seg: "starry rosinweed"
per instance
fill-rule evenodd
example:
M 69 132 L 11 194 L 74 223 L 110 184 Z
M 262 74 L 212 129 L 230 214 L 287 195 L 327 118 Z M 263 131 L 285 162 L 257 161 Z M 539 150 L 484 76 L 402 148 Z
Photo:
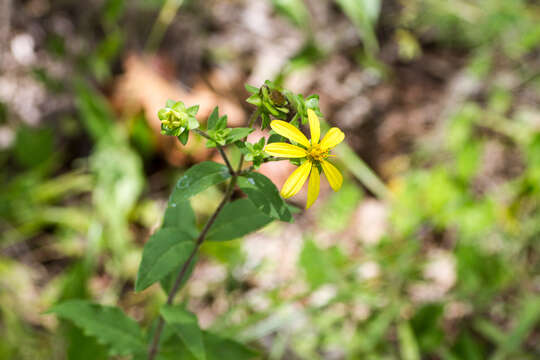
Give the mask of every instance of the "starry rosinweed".
M 318 118 L 313 110 L 307 109 L 311 136 L 311 140 L 308 140 L 304 134 L 292 124 L 279 120 L 272 121 L 270 125 L 275 132 L 299 145 L 294 145 L 289 143 L 281 142 L 272 143 L 265 146 L 264 151 L 271 156 L 286 158 L 298 158 L 306 160 L 289 176 L 281 190 L 281 195 L 285 198 L 289 198 L 298 193 L 308 178 L 309 176 L 308 189 L 308 196 L 306 206 L 307 209 L 314 203 L 318 196 L 320 188 L 320 177 L 319 168 L 322 169 L 330 185 L 334 191 L 338 191 L 341 187 L 343 180 L 342 176 L 338 169 L 326 159 L 331 156 L 329 153 L 332 149 L 344 140 L 345 136 L 343 132 L 337 127 L 332 127 L 320 141 L 320 123 Z

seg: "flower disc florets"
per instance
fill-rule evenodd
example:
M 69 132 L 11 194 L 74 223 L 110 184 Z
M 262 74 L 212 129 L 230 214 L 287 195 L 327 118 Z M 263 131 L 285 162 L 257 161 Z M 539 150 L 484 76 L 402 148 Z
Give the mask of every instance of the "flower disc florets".
M 320 161 L 324 160 L 329 157 L 328 156 L 329 151 L 330 150 L 321 148 L 320 144 L 315 144 L 317 145 L 312 145 L 308 150 L 308 154 L 307 158 L 312 161 Z

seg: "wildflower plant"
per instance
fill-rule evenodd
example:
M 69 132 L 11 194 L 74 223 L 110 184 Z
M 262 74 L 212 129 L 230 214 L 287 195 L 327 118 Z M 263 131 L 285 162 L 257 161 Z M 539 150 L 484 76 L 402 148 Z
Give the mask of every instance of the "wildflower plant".
M 178 292 L 188 279 L 196 263 L 198 250 L 205 241 L 226 241 L 241 237 L 276 220 L 292 222 L 291 208 L 284 200 L 297 194 L 309 178 L 306 209 L 313 205 L 319 194 L 321 173 L 325 175 L 332 189 L 338 191 L 342 185 L 343 177 L 337 168 L 328 161 L 331 150 L 346 138 L 342 131 L 334 126 L 321 138 L 318 97 L 313 95 L 306 98 L 283 89 L 268 81 L 259 88 L 247 86 L 252 95 L 246 101 L 256 106 L 247 127 L 228 128 L 226 115 L 220 115 L 217 106 L 208 118 L 204 128 L 197 119 L 198 105 L 188 107 L 181 101 L 167 101 L 166 106 L 158 111 L 162 134 L 177 137 L 182 144 L 187 144 L 190 134 L 204 137 L 207 147 L 217 149 L 224 163 L 205 161 L 190 167 L 178 181 L 170 196 L 161 227 L 153 234 L 145 244 L 135 284 L 135 291 L 142 291 L 158 282 L 167 296 L 166 302 L 160 309 L 156 320 L 145 330 L 118 308 L 98 305 L 84 300 L 71 300 L 55 306 L 48 311 L 72 322 L 107 346 L 111 355 L 131 356 L 135 359 L 168 359 L 167 353 L 183 352 L 189 354 L 187 358 L 200 360 L 221 358 L 220 352 L 233 353 L 237 360 L 254 358 L 255 353 L 244 345 L 199 328 L 197 318 L 182 305 L 173 303 Z M 224 194 L 219 204 L 202 228 L 197 227 L 194 213 L 190 204 L 190 198 L 209 187 L 224 184 Z M 286 181 L 280 192 L 269 178 L 256 171 L 265 162 L 288 160 L 298 166 Z M 271 127 L 270 136 L 251 144 L 246 138 L 257 126 L 263 129 Z M 236 147 L 240 154 L 235 168 L 226 151 L 226 147 Z M 298 126 L 309 123 L 310 140 L 303 133 Z

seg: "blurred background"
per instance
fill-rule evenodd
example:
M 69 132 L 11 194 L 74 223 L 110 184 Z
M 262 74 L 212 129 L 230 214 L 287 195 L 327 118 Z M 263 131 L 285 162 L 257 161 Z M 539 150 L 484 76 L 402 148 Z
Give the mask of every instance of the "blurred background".
M 85 297 L 104 304 L 117 304 L 140 323 L 150 325 L 166 296 L 158 286 L 134 294 L 133 286 L 143 244 L 159 224 L 173 183 L 192 164 L 217 156 L 193 135 L 186 147 L 160 134 L 156 112 L 168 98 L 202 106 L 198 116 L 202 122 L 216 104 L 234 126 L 244 125 L 251 111 L 243 83 L 260 86 L 267 78 L 303 95 L 318 93 L 327 122 L 344 130 L 347 143 L 337 149 L 336 162 L 346 177 L 341 192 L 331 192 L 325 178 L 320 199 L 310 211 L 297 213 L 295 224 L 274 223 L 258 233 L 228 243 L 205 243 L 197 267 L 182 294 L 190 309 L 197 314 L 202 327 L 226 334 L 259 350 L 263 359 L 540 359 L 540 2 L 533 0 L 87 0 L 0 0 L 0 359 L 107 359 L 105 348 L 73 326 L 41 313 L 58 301 Z M 191 200 L 201 225 L 220 200 L 221 188 L 212 188 Z M 280 187 L 292 168 L 280 161 L 261 169 Z M 305 192 L 293 198 L 293 203 L 303 208 Z

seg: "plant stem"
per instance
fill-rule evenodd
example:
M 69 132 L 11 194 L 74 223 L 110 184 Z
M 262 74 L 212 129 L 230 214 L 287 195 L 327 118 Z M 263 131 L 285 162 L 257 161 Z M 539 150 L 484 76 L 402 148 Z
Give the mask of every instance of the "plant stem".
M 219 214 L 229 200 L 236 184 L 238 175 L 233 172 L 232 174 L 232 178 L 228 186 L 225 194 L 222 200 L 210 218 L 197 238 L 195 246 L 190 255 L 180 270 L 168 295 L 166 304 L 171 305 L 186 273 L 197 252 L 204 241 L 207 234 Z M 159 340 L 165 324 L 164 319 L 160 316 L 153 339 L 148 351 L 148 360 L 153 360 L 157 354 L 159 347 Z M 225 156 L 226 161 L 228 161 Z
M 216 143 L 216 146 L 220 154 L 228 168 L 230 174 L 234 176 L 235 172 L 231 165 L 229 160 L 224 151 L 223 147 L 212 137 L 205 132 L 199 129 L 195 129 L 194 131 L 200 135 Z
M 248 128 L 251 128 L 256 120 L 259 116 L 259 109 L 257 108 L 251 115 L 248 122 Z M 245 155 L 243 154 L 241 154 L 237 170 L 237 172 L 240 172 L 242 168 L 244 160 Z M 245 142 L 247 138 L 247 136 L 242 140 Z

